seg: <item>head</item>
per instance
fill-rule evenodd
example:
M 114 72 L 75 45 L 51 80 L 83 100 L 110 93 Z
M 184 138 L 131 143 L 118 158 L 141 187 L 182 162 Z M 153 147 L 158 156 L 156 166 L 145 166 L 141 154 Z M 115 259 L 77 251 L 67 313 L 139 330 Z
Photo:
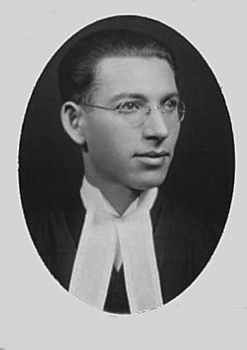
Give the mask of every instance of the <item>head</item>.
M 125 30 L 109 30 L 90 35 L 80 40 L 65 56 L 59 67 L 59 81 L 63 105 L 61 111 L 62 123 L 66 132 L 82 149 L 85 173 L 89 181 L 97 186 L 113 186 L 131 190 L 143 190 L 158 186 L 164 181 L 172 159 L 181 124 L 168 125 L 164 117 L 157 106 L 161 106 L 168 101 L 170 97 L 178 98 L 178 89 L 176 79 L 176 68 L 174 59 L 166 46 L 151 36 L 137 32 Z M 136 124 L 131 122 L 125 116 L 113 110 L 124 105 L 132 108 L 137 104 L 148 106 L 144 122 Z M 95 105 L 108 108 L 110 110 L 90 107 Z

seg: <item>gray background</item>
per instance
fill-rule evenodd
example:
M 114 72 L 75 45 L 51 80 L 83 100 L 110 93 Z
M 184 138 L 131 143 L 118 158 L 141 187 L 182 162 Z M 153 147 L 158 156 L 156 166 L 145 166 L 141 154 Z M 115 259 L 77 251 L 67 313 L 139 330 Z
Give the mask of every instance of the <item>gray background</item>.
M 100 5 L 93 0 L 84 7 L 81 1 L 72 1 L 64 3 L 60 1 L 45 1 L 41 2 L 24 1 L 10 1 L 0 9 L 1 41 L 1 81 L 2 111 L 1 158 L 3 162 L 1 169 L 1 212 L 0 273 L 1 279 L 0 302 L 0 348 L 11 349 L 80 349 L 84 347 L 94 349 L 121 349 L 166 347 L 170 349 L 246 348 L 247 289 L 246 280 L 246 230 L 244 225 L 246 184 L 246 113 L 245 109 L 246 91 L 245 80 L 247 55 L 243 45 L 247 27 L 243 2 L 239 1 L 227 4 L 222 1 L 161 1 L 156 1 L 144 6 L 142 2 L 126 1 L 120 5 L 110 1 L 106 1 Z M 25 110 L 33 88 L 42 70 L 56 50 L 73 34 L 87 24 L 103 17 L 118 13 L 145 15 L 166 23 L 184 35 L 201 53 L 215 74 L 226 98 L 233 125 L 237 158 L 237 168 L 235 190 L 230 214 L 223 237 L 211 262 L 202 274 L 190 288 L 177 299 L 157 311 L 129 317 L 110 317 L 85 305 L 67 293 L 53 280 L 37 256 L 26 228 L 20 202 L 17 175 L 17 159 L 19 138 Z

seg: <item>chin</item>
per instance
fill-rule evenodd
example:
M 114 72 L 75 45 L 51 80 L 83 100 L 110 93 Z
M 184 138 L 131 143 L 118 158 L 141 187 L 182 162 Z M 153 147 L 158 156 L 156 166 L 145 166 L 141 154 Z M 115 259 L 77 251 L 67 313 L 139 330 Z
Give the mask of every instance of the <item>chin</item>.
M 140 176 L 136 182 L 134 188 L 138 190 L 142 190 L 142 191 L 158 187 L 163 183 L 166 177 L 167 173 L 167 171 L 160 173 L 161 172 L 155 173 L 150 172 L 149 174 L 145 174 L 145 176 Z

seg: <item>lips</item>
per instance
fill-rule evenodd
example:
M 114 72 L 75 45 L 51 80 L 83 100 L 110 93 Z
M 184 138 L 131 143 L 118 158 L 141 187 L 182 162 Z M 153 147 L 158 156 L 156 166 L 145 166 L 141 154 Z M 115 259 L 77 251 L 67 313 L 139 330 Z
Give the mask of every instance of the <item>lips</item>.
M 158 152 L 154 151 L 150 151 L 148 152 L 135 154 L 135 156 L 140 157 L 147 158 L 145 157 L 154 158 L 161 158 L 167 156 L 171 155 L 170 154 L 169 152 L 165 151 Z

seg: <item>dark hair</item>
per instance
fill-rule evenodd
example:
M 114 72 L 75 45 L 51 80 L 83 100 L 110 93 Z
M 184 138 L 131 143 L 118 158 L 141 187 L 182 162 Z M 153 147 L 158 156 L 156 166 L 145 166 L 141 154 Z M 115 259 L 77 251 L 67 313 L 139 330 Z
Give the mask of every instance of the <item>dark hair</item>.
M 81 101 L 85 102 L 89 102 L 92 98 L 95 86 L 95 74 L 97 65 L 103 58 L 114 57 L 155 57 L 166 60 L 170 65 L 176 76 L 176 64 L 174 58 L 166 45 L 152 36 L 141 32 L 120 29 L 118 30 L 106 30 L 94 33 L 82 38 L 74 45 L 70 48 L 63 58 L 59 66 L 59 83 L 60 91 L 63 102 L 71 100 L 77 103 Z

